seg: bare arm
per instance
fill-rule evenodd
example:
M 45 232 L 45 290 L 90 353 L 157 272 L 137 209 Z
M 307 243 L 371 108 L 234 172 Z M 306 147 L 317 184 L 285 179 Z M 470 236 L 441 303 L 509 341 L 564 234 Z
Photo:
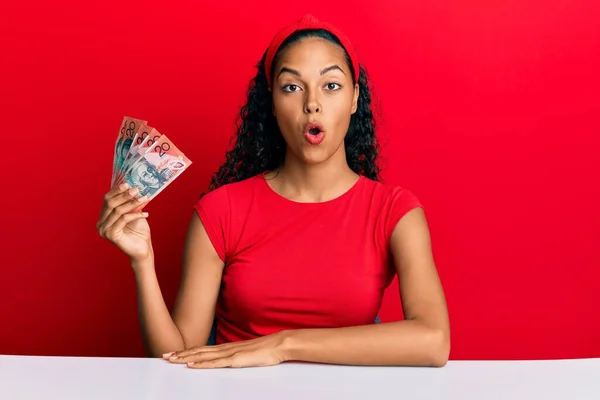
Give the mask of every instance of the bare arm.
M 165 303 L 156 275 L 153 255 L 143 262 L 133 263 L 138 291 L 138 306 L 140 326 L 148 356 L 161 357 L 164 353 L 178 351 L 193 346 L 206 344 L 211 328 L 222 275 L 223 264 L 213 247 L 197 214 L 194 213 L 190 224 L 184 252 L 181 282 L 172 317 Z
M 387 365 L 444 366 L 448 359 L 450 348 L 450 329 L 445 298 L 432 255 L 429 231 L 423 210 L 419 208 L 411 211 L 405 215 L 395 228 L 391 241 L 391 249 L 395 262 L 400 284 L 400 290 L 405 320 L 375 325 L 343 328 L 321 329 L 310 329 L 285 332 L 281 347 L 284 359 L 302 361 L 354 365 Z

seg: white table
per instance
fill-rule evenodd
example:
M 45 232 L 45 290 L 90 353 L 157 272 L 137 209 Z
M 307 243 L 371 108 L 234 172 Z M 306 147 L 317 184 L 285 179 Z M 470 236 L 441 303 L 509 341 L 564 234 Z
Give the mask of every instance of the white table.
M 447 399 L 460 400 L 483 399 L 487 400 L 506 399 L 548 400 L 559 399 L 600 399 L 600 359 L 540 361 L 452 361 L 442 368 L 370 367 L 355 367 L 291 363 L 265 368 L 198 370 L 189 369 L 182 365 L 173 365 L 159 359 L 0 356 L 0 399 L 12 400 L 23 399 L 115 399 L 209 399 L 264 400 L 275 399 L 284 400 L 307 399 L 312 400 L 331 399 Z

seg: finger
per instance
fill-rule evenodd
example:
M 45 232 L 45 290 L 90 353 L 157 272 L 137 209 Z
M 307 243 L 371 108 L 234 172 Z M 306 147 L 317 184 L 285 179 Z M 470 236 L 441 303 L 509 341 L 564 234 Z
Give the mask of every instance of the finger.
M 110 229 L 113 224 L 123 215 L 132 212 L 132 211 L 136 213 L 142 211 L 137 209 L 142 205 L 142 203 L 147 200 L 146 195 L 137 199 L 132 199 L 127 202 L 122 204 L 114 209 L 113 211 L 100 226 L 100 230 L 106 231 Z
M 186 356 L 192 354 L 203 352 L 212 352 L 228 350 L 234 348 L 241 348 L 253 343 L 254 339 L 250 340 L 225 343 L 218 345 L 204 346 L 196 347 L 184 350 L 177 352 L 168 353 L 162 356 L 164 358 L 173 359 Z
M 108 200 L 114 197 L 130 188 L 130 186 L 125 182 L 121 184 L 116 186 L 113 186 L 104 196 L 105 200 Z
M 149 202 L 149 198 L 146 196 L 144 196 L 138 199 L 139 206 L 135 208 L 132 212 L 139 212 L 143 211 L 146 206 L 147 206 Z
M 97 228 L 104 222 L 108 215 L 112 212 L 112 208 L 110 208 L 110 203 L 112 199 L 120 195 L 124 192 L 129 189 L 129 185 L 126 183 L 121 184 L 121 185 L 114 187 L 108 192 L 104 195 L 103 200 L 103 206 L 98 220 L 96 224 Z
M 226 358 L 222 358 L 208 361 L 200 362 L 193 362 L 187 363 L 187 367 L 195 369 L 206 369 L 223 368 L 232 367 L 232 360 L 231 356 Z
M 202 353 L 214 352 L 222 350 L 216 347 L 218 346 L 203 346 L 201 347 L 192 348 L 177 352 L 169 353 L 163 355 L 163 358 L 167 359 L 170 361 L 180 360 L 182 358 L 190 356 L 195 354 Z
M 200 352 L 219 351 L 232 343 L 224 343 L 226 344 L 207 346 L 203 346 L 195 347 L 176 352 L 168 353 L 162 356 L 165 358 L 173 358 L 171 359 L 182 357 Z
M 132 188 L 130 189 L 126 189 L 111 197 L 109 197 L 109 194 L 105 195 L 103 208 L 99 218 L 99 225 L 102 225 L 106 219 L 112 212 L 115 208 L 133 199 L 140 191 L 136 188 Z M 125 182 L 123 185 L 129 186 Z
M 173 359 L 177 358 L 181 356 L 185 356 L 194 353 L 198 351 L 203 347 L 193 347 L 195 348 L 191 348 L 180 351 L 163 354 L 163 358 L 168 359 Z
M 139 219 L 148 217 L 148 213 L 143 212 L 141 213 L 130 213 L 124 215 L 120 218 L 106 231 L 105 236 L 107 239 L 112 240 L 116 239 L 119 232 L 121 232 L 129 222 Z
M 185 356 L 171 358 L 168 360 L 172 363 L 180 364 L 184 364 L 190 362 L 201 362 L 213 360 L 223 358 L 229 357 L 239 351 L 239 349 L 231 349 L 227 350 L 216 351 L 206 352 L 200 352 L 189 354 Z

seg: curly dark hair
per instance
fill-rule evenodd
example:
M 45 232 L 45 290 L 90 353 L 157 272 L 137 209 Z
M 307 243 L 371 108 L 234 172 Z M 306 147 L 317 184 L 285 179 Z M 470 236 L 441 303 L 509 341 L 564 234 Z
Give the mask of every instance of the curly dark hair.
M 247 96 L 247 102 L 241 109 L 237 126 L 237 133 L 233 138 L 235 142 L 231 149 L 226 152 L 226 160 L 212 177 L 209 190 L 213 190 L 226 184 L 241 181 L 261 173 L 279 168 L 283 163 L 287 146 L 272 112 L 272 96 L 268 88 L 264 64 L 266 56 L 266 51 L 257 66 L 258 71 L 255 77 L 251 80 Z M 380 169 L 377 163 L 379 148 L 375 133 L 375 122 L 371 106 L 371 94 L 369 80 L 364 67 L 360 64 L 359 87 L 359 95 L 356 113 L 352 115 L 344 143 L 348 165 L 354 172 L 373 180 L 379 180 Z M 319 37 L 343 47 L 338 38 L 324 29 L 298 31 L 291 35 L 282 43 L 275 56 L 272 65 L 274 67 L 280 54 L 293 43 L 308 37 Z M 344 51 L 354 82 L 355 72 L 348 54 Z

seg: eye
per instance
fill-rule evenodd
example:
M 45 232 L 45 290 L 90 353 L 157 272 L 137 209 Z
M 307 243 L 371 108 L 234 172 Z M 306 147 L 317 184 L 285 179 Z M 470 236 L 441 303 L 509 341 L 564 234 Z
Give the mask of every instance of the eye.
M 342 86 L 336 83 L 328 83 L 326 86 L 327 89 L 332 91 L 339 90 L 341 87 Z
M 297 85 L 293 84 L 288 84 L 283 87 L 283 90 L 287 92 L 293 92 L 298 90 L 301 88 Z

